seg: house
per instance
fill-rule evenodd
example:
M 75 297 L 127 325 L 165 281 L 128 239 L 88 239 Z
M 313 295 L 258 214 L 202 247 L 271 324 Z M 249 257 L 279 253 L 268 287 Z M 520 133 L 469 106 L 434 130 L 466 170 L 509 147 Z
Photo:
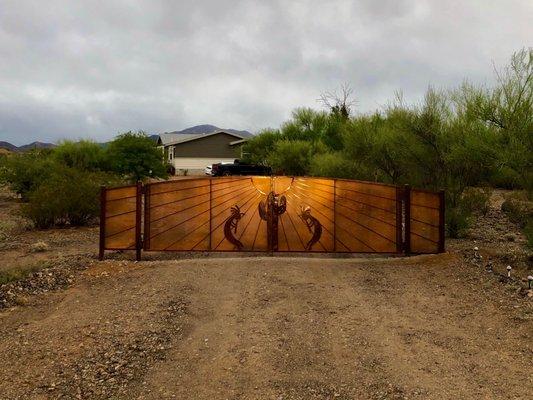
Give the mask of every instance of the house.
M 168 162 L 175 167 L 176 171 L 183 170 L 187 170 L 192 173 L 203 171 L 206 166 L 221 162 L 232 162 L 237 158 L 241 158 L 241 147 L 246 141 L 246 137 L 236 133 L 223 130 L 217 130 L 209 133 L 166 133 L 159 135 L 157 143 L 164 151 L 165 157 Z

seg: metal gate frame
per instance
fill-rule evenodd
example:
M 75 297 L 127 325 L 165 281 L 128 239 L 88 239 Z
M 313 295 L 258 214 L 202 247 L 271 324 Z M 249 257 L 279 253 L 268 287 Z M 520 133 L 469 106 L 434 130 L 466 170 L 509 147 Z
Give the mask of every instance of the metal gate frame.
M 311 179 L 328 179 L 334 182 L 333 209 L 333 251 L 312 251 L 326 253 L 377 253 L 375 252 L 343 251 L 337 249 L 337 226 L 335 221 L 337 201 L 337 182 L 351 182 L 394 187 L 396 195 L 396 251 L 386 252 L 381 254 L 406 255 L 428 253 L 441 253 L 445 251 L 445 225 L 444 221 L 445 207 L 445 194 L 443 190 L 436 192 L 425 190 L 413 189 L 408 185 L 401 186 L 351 180 L 324 178 L 307 178 Z M 211 250 L 211 235 L 213 231 L 211 225 L 211 208 L 209 215 L 209 250 L 150 250 L 150 221 L 149 216 L 151 193 L 152 186 L 157 183 L 143 184 L 138 181 L 136 185 L 106 188 L 102 186 L 100 197 L 100 224 L 99 257 L 100 261 L 104 258 L 105 250 L 136 250 L 136 260 L 141 260 L 141 250 L 147 251 L 226 252 L 235 252 L 240 250 Z M 423 235 L 416 227 L 423 224 L 430 225 L 433 232 L 438 228 L 438 238 L 432 239 Z M 204 177 L 206 178 L 193 178 L 167 182 L 184 182 L 199 179 L 209 180 L 209 203 L 211 207 L 212 195 L 211 187 L 213 182 L 223 178 Z M 241 250 L 245 252 L 281 253 L 286 251 L 277 250 L 270 245 L 274 239 L 267 235 L 269 245 L 267 250 Z M 432 223 L 426 222 L 419 217 L 431 214 Z M 435 243 L 428 248 L 423 241 Z M 295 252 L 306 253 L 307 251 L 290 250 L 287 252 Z M 436 222 L 435 214 L 439 214 Z

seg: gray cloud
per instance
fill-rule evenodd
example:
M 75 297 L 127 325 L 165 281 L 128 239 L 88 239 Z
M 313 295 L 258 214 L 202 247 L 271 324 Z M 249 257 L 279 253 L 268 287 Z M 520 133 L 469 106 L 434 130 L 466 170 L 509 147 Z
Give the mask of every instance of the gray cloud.
M 141 129 L 156 133 L 202 123 L 255 131 L 268 126 L 278 126 L 296 106 L 318 107 L 316 100 L 321 92 L 333 89 L 346 81 L 354 87 L 360 112 L 374 110 L 391 99 L 395 90 L 402 89 L 407 101 L 418 101 L 429 84 L 444 88 L 453 87 L 465 78 L 480 83 L 493 80 L 492 63 L 504 65 L 513 51 L 531 45 L 533 5 L 529 0 L 473 1 L 387 0 L 339 1 L 155 1 L 151 0 L 87 1 L 52 0 L 46 1 L 0 0 L 0 139 L 20 144 L 35 140 L 56 141 L 63 138 L 91 137 L 97 140 L 107 140 L 119 131 Z

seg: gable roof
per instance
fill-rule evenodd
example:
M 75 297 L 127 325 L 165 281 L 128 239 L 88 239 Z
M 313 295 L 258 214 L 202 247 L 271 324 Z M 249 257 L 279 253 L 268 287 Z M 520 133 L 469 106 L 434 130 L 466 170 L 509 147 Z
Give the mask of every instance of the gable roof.
M 202 138 L 204 138 L 223 133 L 235 137 L 239 142 L 246 139 L 241 135 L 223 130 L 219 130 L 207 134 L 201 133 L 186 134 L 180 133 L 168 133 L 160 134 L 159 137 L 158 144 L 165 146 L 178 144 L 188 142 Z M 235 144 L 233 141 L 231 144 Z

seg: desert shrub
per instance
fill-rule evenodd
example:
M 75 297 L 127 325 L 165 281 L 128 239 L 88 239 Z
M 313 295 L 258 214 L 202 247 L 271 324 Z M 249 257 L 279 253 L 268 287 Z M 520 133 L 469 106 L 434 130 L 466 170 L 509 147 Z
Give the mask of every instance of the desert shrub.
M 55 163 L 49 158 L 49 152 L 37 150 L 11 155 L 2 159 L 2 165 L 0 169 L 1 176 L 0 180 L 4 183 L 8 185 L 10 189 L 21 196 L 22 200 L 26 201 L 30 192 L 36 188 L 40 183 L 47 179 Z
M 527 222 L 533 218 L 533 204 L 525 199 L 525 195 L 522 199 L 515 195 L 516 196 L 508 196 L 502 205 L 502 209 L 508 216 L 511 221 L 517 224 L 522 228 L 526 227 Z
M 126 132 L 116 137 L 108 146 L 106 151 L 111 170 L 129 180 L 133 182 L 151 177 L 156 177 L 167 178 L 167 171 L 162 152 L 153 140 L 143 132 Z
M 77 142 L 69 141 L 64 141 L 55 148 L 52 151 L 51 155 L 52 159 L 68 167 L 86 171 L 104 171 L 109 169 L 108 162 L 104 148 L 100 144 L 90 141 L 82 140 Z
M 100 184 L 106 181 L 106 177 L 101 174 L 80 171 L 76 169 L 62 166 L 56 166 L 48 178 L 30 192 L 28 203 L 23 205 L 22 211 L 25 216 L 32 220 L 37 228 L 46 228 L 56 225 L 71 225 L 76 226 L 88 224 L 98 216 L 99 208 L 99 192 Z
M 341 153 L 323 153 L 321 154 L 317 154 L 312 157 L 310 165 L 310 175 L 315 176 L 341 178 L 348 178 L 352 177 L 356 174 L 355 170 L 356 168 L 354 163 L 345 158 Z
M 290 175 L 304 175 L 308 174 L 313 151 L 313 147 L 311 143 L 301 140 L 295 140 L 291 141 L 287 140 L 284 140 L 276 142 L 275 147 L 269 158 L 269 162 L 275 172 Z
M 528 246 L 533 249 L 533 203 L 527 199 L 527 195 L 524 191 L 522 194 L 515 194 L 512 196 L 508 196 L 502 205 L 502 209 L 508 216 L 510 220 L 518 225 L 523 232 L 527 239 Z
M 487 187 L 481 188 L 471 188 L 466 188 L 462 195 L 461 203 L 463 208 L 473 213 L 477 214 L 486 215 L 489 209 L 489 200 L 493 189 Z
M 242 149 L 243 155 L 243 161 L 258 164 L 266 164 L 270 154 L 273 150 L 276 142 L 281 139 L 279 130 L 265 129 L 255 136 L 247 140 Z
M 463 191 L 457 199 L 452 198 L 457 194 L 452 191 L 447 194 L 447 207 L 445 215 L 446 221 L 446 229 L 448 237 L 457 238 L 464 237 L 466 234 L 472 220 L 473 215 L 486 215 L 489 209 L 489 202 L 492 191 L 490 188 L 479 188 L 469 187 Z
M 494 172 L 491 178 L 491 183 L 496 187 L 504 189 L 511 189 L 509 190 L 517 189 L 521 187 L 521 177 L 520 173 L 509 167 L 503 166 Z
M 446 233 L 448 237 L 455 238 L 459 238 L 465 236 L 470 225 L 471 213 L 470 211 L 460 206 L 455 206 L 457 207 L 447 209 L 445 214 L 446 224 Z

